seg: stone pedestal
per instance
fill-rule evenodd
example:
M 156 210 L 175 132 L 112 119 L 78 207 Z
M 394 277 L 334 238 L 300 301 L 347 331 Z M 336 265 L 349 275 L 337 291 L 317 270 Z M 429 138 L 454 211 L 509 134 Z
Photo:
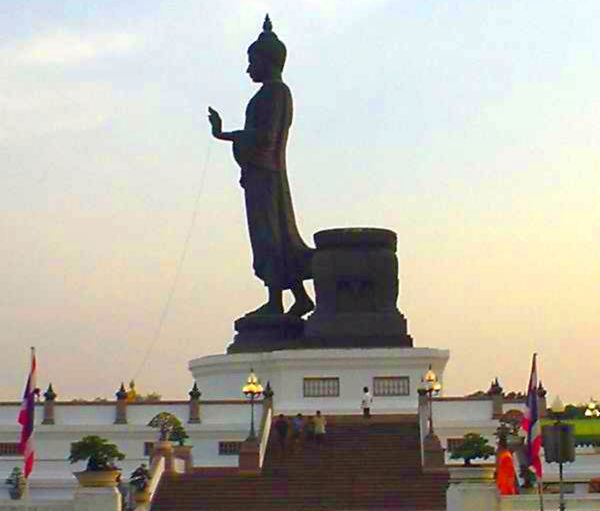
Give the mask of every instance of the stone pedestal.
M 227 349 L 227 353 L 240 353 L 274 351 L 275 350 L 301 348 L 304 328 L 304 322 L 301 318 L 280 314 L 275 315 L 258 315 L 245 316 L 236 320 L 234 326 L 237 333 L 234 338 L 234 342 Z
M 97 488 L 79 487 L 75 492 L 73 509 L 76 511 L 122 511 L 121 500 L 121 496 L 116 487 Z
M 181 446 L 178 445 L 173 447 L 173 452 L 176 459 L 184 460 L 185 466 L 185 473 L 190 473 L 193 471 L 193 467 L 192 446 L 185 445 Z
M 44 400 L 43 417 L 42 424 L 47 425 L 54 425 L 55 421 L 54 406 L 57 395 L 54 391 L 51 382 L 44 394 L 45 402 Z
M 339 348 L 358 347 L 365 348 L 388 347 L 413 347 L 413 340 L 407 332 L 407 321 L 397 308 L 398 288 L 398 263 L 396 255 L 396 236 L 393 231 L 370 228 L 354 228 L 350 229 L 333 229 L 315 233 L 316 252 L 313 259 L 313 272 L 316 297 L 316 310 L 308 319 L 305 330 L 305 338 L 313 347 L 328 348 Z
M 428 434 L 423 440 L 424 465 L 428 468 L 434 468 L 443 467 L 445 464 L 444 451 L 442 448 L 439 438 L 434 434 Z
M 454 467 L 449 469 L 450 477 L 450 483 L 447 493 L 447 511 L 498 511 L 500 508 L 500 503 L 494 480 L 494 466 L 490 467 Z
M 360 403 L 364 386 L 374 387 L 376 377 L 398 376 L 407 378 L 407 395 L 375 396 L 371 412 L 375 414 L 386 413 L 406 413 L 415 414 L 417 410 L 417 392 L 422 376 L 431 364 L 441 383 L 449 354 L 447 350 L 424 348 L 386 348 L 346 349 L 296 349 L 257 353 L 242 353 L 208 356 L 189 361 L 189 367 L 195 380 L 205 395 L 217 400 L 242 398 L 241 387 L 252 367 L 263 383 L 269 381 L 276 397 L 276 413 L 304 413 L 312 415 L 319 409 L 324 414 L 361 414 Z M 340 393 L 334 398 L 328 396 L 316 397 L 305 394 L 305 386 L 312 378 L 336 378 Z M 249 417 L 249 409 L 239 421 L 246 424 Z
M 239 455 L 239 470 L 240 474 L 249 475 L 256 475 L 260 474 L 260 447 L 257 439 L 248 439 L 241 444 Z
M 153 458 L 156 456 L 164 456 L 165 460 L 165 472 L 170 473 L 175 473 L 174 454 L 174 449 L 172 444 L 168 441 L 160 441 L 155 443 L 153 449 Z

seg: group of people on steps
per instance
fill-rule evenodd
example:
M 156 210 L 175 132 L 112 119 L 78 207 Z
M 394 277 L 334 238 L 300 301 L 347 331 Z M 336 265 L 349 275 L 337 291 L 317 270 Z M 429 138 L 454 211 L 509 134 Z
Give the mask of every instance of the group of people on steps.
M 290 419 L 283 414 L 279 414 L 274 424 L 274 426 L 282 452 L 287 450 L 288 442 L 292 451 L 304 440 L 310 443 L 314 442 L 317 446 L 321 446 L 325 440 L 327 422 L 326 417 L 322 415 L 320 410 L 317 410 L 314 416 L 304 417 L 300 412 Z M 368 387 L 364 387 L 361 403 L 361 409 L 364 418 L 369 419 L 373 399 Z

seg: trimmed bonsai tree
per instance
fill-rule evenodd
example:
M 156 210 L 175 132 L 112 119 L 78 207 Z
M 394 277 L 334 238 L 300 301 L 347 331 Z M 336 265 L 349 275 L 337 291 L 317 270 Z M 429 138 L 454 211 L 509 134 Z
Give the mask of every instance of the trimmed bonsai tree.
M 160 434 L 159 441 L 174 441 L 182 445 L 184 444 L 185 440 L 188 436 L 180 420 L 173 414 L 166 412 L 161 412 L 151 419 L 147 426 L 160 429 Z
M 189 436 L 185 429 L 179 420 L 177 420 L 178 424 L 175 425 L 168 439 L 173 442 L 177 442 L 181 446 L 185 445 L 185 441 Z
M 494 448 L 488 444 L 488 440 L 477 433 L 468 433 L 464 435 L 462 443 L 454 449 L 451 455 L 451 459 L 464 459 L 464 466 L 471 466 L 471 461 L 475 459 L 487 459 L 495 453 Z
M 92 435 L 84 437 L 79 441 L 72 444 L 69 459 L 71 463 L 87 460 L 87 471 L 98 471 L 119 470 L 114 464 L 116 460 L 122 460 L 126 457 L 118 448 L 115 444 L 111 444 L 105 439 L 95 435 Z

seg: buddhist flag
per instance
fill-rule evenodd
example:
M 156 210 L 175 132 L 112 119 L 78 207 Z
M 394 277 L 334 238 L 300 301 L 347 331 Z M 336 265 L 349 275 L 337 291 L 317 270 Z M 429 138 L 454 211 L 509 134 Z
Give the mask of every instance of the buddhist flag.
M 542 477 L 542 466 L 540 454 L 542 443 L 541 425 L 539 420 L 538 399 L 537 390 L 538 384 L 538 380 L 536 358 L 537 354 L 533 355 L 532 365 L 527 394 L 526 406 L 522 422 L 522 427 L 527 434 L 527 440 L 526 444 L 529 468 L 536 476 L 539 483 Z
M 36 365 L 35 348 L 31 348 L 31 368 L 24 392 L 21 407 L 18 418 L 18 423 L 22 426 L 19 447 L 19 451 L 24 457 L 24 473 L 26 479 L 29 476 L 33 468 L 35 450 L 33 433 L 34 429 L 35 396 L 40 392 L 36 386 Z

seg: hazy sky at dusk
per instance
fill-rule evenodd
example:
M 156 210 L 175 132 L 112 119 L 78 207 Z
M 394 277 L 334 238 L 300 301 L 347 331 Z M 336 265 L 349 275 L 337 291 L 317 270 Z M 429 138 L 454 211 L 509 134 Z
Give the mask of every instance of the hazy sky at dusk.
M 245 105 L 257 88 L 246 75 L 246 47 L 258 36 L 265 12 L 270 12 L 275 31 L 289 48 L 284 77 L 295 97 L 295 117 L 288 150 L 288 168 L 299 226 L 308 242 L 317 230 L 340 226 L 381 226 L 398 232 L 401 269 L 400 309 L 406 314 L 416 345 L 451 349 L 445 388 L 450 396 L 485 388 L 496 374 L 507 390 L 525 390 L 532 351 L 538 351 L 541 376 L 550 393 L 578 402 L 600 394 L 594 383 L 600 370 L 600 34 L 598 1 L 375 1 L 355 0 L 237 1 L 3 0 L 0 6 L 0 251 L 0 399 L 18 399 L 25 379 L 30 344 L 38 347 L 40 387 L 52 381 L 60 398 L 109 396 L 134 375 L 141 392 L 158 391 L 167 397 L 185 398 L 192 382 L 186 363 L 193 357 L 223 352 L 233 336 L 232 321 L 264 300 L 263 284 L 253 277 L 238 172 L 227 144 L 210 141 L 206 112 L 208 104 L 220 111 L 227 130 L 242 126 Z M 184 266 L 159 340 L 141 369 L 140 363 L 151 345 L 200 193 L 197 217 Z

